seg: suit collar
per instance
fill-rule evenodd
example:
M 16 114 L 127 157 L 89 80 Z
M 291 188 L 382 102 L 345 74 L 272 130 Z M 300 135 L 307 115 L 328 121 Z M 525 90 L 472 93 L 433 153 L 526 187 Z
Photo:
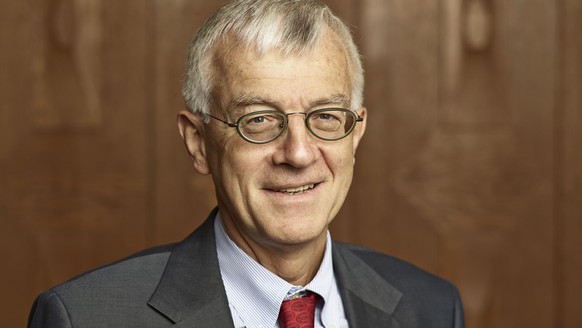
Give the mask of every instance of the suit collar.
M 385 327 L 396 328 L 401 327 L 393 315 L 402 296 L 401 292 L 391 285 L 384 279 L 372 268 L 345 245 L 333 243 L 333 251 L 334 269 L 340 290 L 346 316 L 351 327 Z
M 148 304 L 177 325 L 175 327 L 205 326 L 217 328 L 232 328 L 233 324 L 227 297 L 224 288 L 218 263 L 213 225 L 217 210 L 215 209 L 204 223 L 182 242 L 176 245 L 169 258 L 164 272 L 157 287 Z M 334 269 L 348 321 L 351 327 L 377 327 L 400 328 L 401 326 L 394 318 L 393 314 L 403 294 L 387 282 L 349 248 L 342 244 L 334 243 L 332 247 L 333 253 Z
M 217 258 L 213 225 L 216 208 L 209 216 L 206 222 L 195 231 L 182 242 L 176 245 L 170 256 L 164 273 L 157 287 L 148 304 L 176 324 L 176 328 L 190 326 L 195 322 L 197 326 L 226 327 L 232 327 L 233 325 L 226 294 L 224 289 Z

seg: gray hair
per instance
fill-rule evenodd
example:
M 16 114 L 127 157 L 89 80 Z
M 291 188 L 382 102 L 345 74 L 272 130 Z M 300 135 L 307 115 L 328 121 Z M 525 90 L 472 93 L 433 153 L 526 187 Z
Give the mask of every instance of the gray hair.
M 191 43 L 188 52 L 182 92 L 187 107 L 193 112 L 209 113 L 214 70 L 211 66 L 215 45 L 228 36 L 234 36 L 231 40 L 245 46 L 253 45 L 259 54 L 263 54 L 272 49 L 278 49 L 284 54 L 301 53 L 316 46 L 323 34 L 325 25 L 338 36 L 346 51 L 348 58 L 352 89 L 351 102 L 352 111 L 358 109 L 363 103 L 364 74 L 359 54 L 348 27 L 333 13 L 329 7 L 317 0 L 232 0 L 208 19 L 198 31 Z

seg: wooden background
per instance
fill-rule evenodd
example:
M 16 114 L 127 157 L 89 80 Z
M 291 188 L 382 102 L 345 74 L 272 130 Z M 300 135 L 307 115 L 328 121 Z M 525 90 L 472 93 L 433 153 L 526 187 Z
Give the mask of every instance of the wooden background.
M 329 0 L 329 4 L 354 28 L 367 70 L 366 106 L 369 110 L 368 130 L 358 154 L 355 178 L 348 200 L 332 228 L 336 239 L 358 243 L 404 258 L 457 284 L 464 300 L 469 328 L 582 327 L 582 19 L 582 0 Z M 181 239 L 204 219 L 215 203 L 210 178 L 195 175 L 178 136 L 174 115 L 184 106 L 179 92 L 186 45 L 201 23 L 222 1 L 194 0 L 19 0 L 0 0 L 0 256 L 2 260 L 0 314 L 4 327 L 23 327 L 35 294 L 74 275 L 152 245 Z

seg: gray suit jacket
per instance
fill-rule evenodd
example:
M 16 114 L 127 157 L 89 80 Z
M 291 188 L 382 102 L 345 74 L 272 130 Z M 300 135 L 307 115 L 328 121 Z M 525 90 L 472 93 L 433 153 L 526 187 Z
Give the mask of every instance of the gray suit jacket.
M 233 328 L 227 297 L 221 278 L 216 252 L 213 224 L 214 211 L 204 224 L 183 241 L 177 244 L 153 248 L 99 269 L 86 273 L 39 295 L 34 304 L 29 317 L 29 327 L 61 328 L 66 327 L 192 327 Z M 363 328 L 378 328 L 382 327 L 399 328 L 459 328 L 464 327 L 463 312 L 459 296 L 455 287 L 447 282 L 402 261 L 366 249 L 339 243 L 333 243 L 334 268 L 346 314 L 350 327 Z

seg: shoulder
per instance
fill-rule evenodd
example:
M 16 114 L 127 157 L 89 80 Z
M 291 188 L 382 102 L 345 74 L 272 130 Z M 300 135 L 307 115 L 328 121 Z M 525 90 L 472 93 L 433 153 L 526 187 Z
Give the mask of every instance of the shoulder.
M 368 297 L 359 290 L 366 290 L 376 298 L 382 300 L 389 312 L 393 312 L 396 318 L 409 327 L 464 327 L 463 310 L 460 297 L 457 288 L 449 282 L 406 261 L 362 247 L 340 243 L 334 243 L 334 252 L 338 263 L 334 262 L 344 284 L 363 297 Z M 381 293 L 387 294 L 380 297 Z
M 142 318 L 147 318 L 159 326 L 163 324 L 157 316 L 153 315 L 143 307 L 148 301 L 156 287 L 163 272 L 174 245 L 168 245 L 154 248 L 143 251 L 118 261 L 79 275 L 40 294 L 34 302 L 29 319 L 29 327 L 70 327 L 74 325 L 115 326 L 120 318 L 131 316 Z M 110 314 L 99 324 L 92 322 L 96 318 L 93 314 L 98 312 Z
M 363 261 L 368 265 L 373 268 L 376 272 L 382 276 L 390 277 L 392 279 L 400 280 L 404 278 L 425 281 L 428 283 L 441 283 L 446 281 L 425 270 L 418 267 L 411 263 L 398 258 L 363 247 L 350 244 L 336 242 L 334 245 L 340 253 L 344 253 L 348 252 L 354 255 Z
M 172 257 L 176 265 L 181 267 L 184 261 L 196 262 L 190 264 L 194 266 L 208 264 L 202 260 L 211 255 L 214 248 L 214 240 L 213 219 L 217 211 L 215 209 L 205 222 L 183 240 L 177 243 L 157 246 L 141 251 L 117 261 L 81 274 L 58 286 L 51 288 L 51 291 L 61 295 L 74 292 L 80 289 L 85 293 L 93 288 L 101 291 L 111 289 L 126 289 L 136 288 L 143 290 L 156 287 L 159 281 Z
M 216 263 L 212 224 L 210 218 L 184 240 L 178 243 L 148 249 L 115 262 L 77 276 L 40 294 L 33 305 L 29 319 L 30 327 L 127 327 L 163 327 L 170 324 L 170 318 L 159 312 L 151 303 L 158 294 L 157 304 L 167 302 L 172 303 L 185 301 L 179 297 L 189 297 L 197 292 L 193 287 L 185 284 L 186 279 L 194 277 L 204 277 L 204 281 L 196 286 L 206 287 L 210 274 L 216 275 L 220 280 L 220 274 L 215 272 Z M 160 289 L 165 291 L 158 296 Z
M 458 291 L 456 287 L 448 281 L 414 265 L 401 259 L 372 250 L 358 246 L 341 243 L 334 243 L 334 247 L 336 247 L 339 254 L 345 258 L 350 257 L 357 258 L 352 263 L 358 262 L 362 263 L 370 269 L 384 281 L 392 286 L 404 295 L 404 299 L 415 303 L 417 302 L 424 303 L 428 302 L 433 304 L 438 303 L 448 304 L 460 302 Z
M 94 289 L 103 291 L 109 288 L 122 288 L 127 289 L 133 287 L 143 287 L 157 282 L 162 274 L 170 254 L 175 245 L 165 245 L 145 250 L 127 257 L 115 262 L 81 274 L 60 285 L 51 288 L 51 291 L 61 295 L 70 293 L 74 293 L 76 289 L 81 289 L 84 294 L 89 290 Z
M 79 275 L 61 284 L 54 287 L 41 295 L 40 301 L 50 301 L 62 303 L 64 308 L 71 310 L 75 308 L 82 308 L 90 305 L 97 307 L 118 307 L 141 301 L 147 302 L 156 287 L 163 272 L 174 245 L 168 245 L 145 250 L 115 262 Z

